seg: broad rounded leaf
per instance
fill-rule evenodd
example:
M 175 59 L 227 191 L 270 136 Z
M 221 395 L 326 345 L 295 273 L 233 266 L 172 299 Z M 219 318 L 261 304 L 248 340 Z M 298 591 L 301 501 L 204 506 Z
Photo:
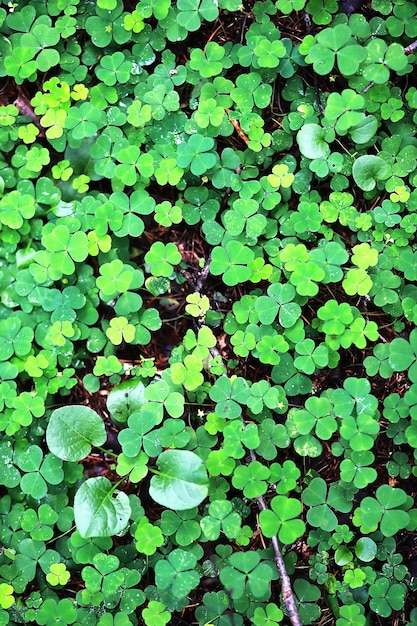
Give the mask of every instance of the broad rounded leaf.
M 363 155 L 357 158 L 353 165 L 352 172 L 355 182 L 363 191 L 370 191 L 375 188 L 377 180 L 384 180 L 388 178 L 390 174 L 390 167 L 381 157 L 374 155 Z
M 88 407 L 80 405 L 69 405 L 57 409 L 52 412 L 46 431 L 46 441 L 49 448 L 52 453 L 59 458 L 66 461 L 77 461 L 86 457 L 90 452 L 92 446 L 100 446 L 104 444 L 106 440 L 106 435 L 104 423 L 98 415 L 93 410 Z
M 195 453 L 185 450 L 167 450 L 159 455 L 157 462 L 159 473 L 151 478 L 150 495 L 155 501 L 164 506 L 176 510 L 186 510 L 198 505 L 208 496 L 208 477 L 202 461 Z
M 142 382 L 132 378 L 117 385 L 109 392 L 107 400 L 107 407 L 114 422 L 119 425 L 125 424 L 132 413 L 141 409 L 146 400 L 144 396 L 144 391 L 145 387 Z
M 113 495 L 115 489 L 108 479 L 102 476 L 100 477 L 90 478 L 83 483 L 75 495 L 74 502 L 74 516 L 77 529 L 81 536 L 85 538 L 92 537 L 107 537 L 118 534 L 126 528 L 131 512 L 131 508 L 127 494 L 120 492 L 114 498 Z
M 327 130 L 317 124 L 313 123 L 304 125 L 297 134 L 297 141 L 302 155 L 310 159 L 318 159 L 327 157 L 330 153 L 330 148 L 326 140 Z
M 376 134 L 378 127 L 378 121 L 374 115 L 368 115 L 370 116 L 365 116 L 363 120 L 352 129 L 350 129 L 349 133 L 351 138 L 355 143 L 362 144 L 367 142 L 371 140 Z
M 371 562 L 375 558 L 377 551 L 377 544 L 369 537 L 361 537 L 357 542 L 355 546 L 355 551 L 356 555 L 361 561 L 366 562 Z

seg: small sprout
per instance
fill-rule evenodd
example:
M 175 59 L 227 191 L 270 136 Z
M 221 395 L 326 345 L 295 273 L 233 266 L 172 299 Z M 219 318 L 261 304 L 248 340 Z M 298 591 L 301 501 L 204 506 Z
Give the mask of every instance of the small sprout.
M 167 610 L 165 605 L 161 602 L 153 600 L 151 600 L 148 604 L 146 608 L 143 609 L 141 614 L 146 626 L 165 626 L 171 619 L 171 613 Z
M 272 169 L 272 174 L 268 175 L 267 179 L 269 184 L 273 187 L 276 188 L 282 187 L 285 188 L 289 188 L 294 181 L 294 175 L 291 173 L 289 173 L 289 169 L 287 165 L 283 164 L 275 165 Z
M 143 517 L 137 526 L 135 533 L 136 544 L 135 545 L 138 552 L 148 555 L 154 554 L 159 546 L 164 544 L 164 537 L 160 528 L 152 525 L 146 517 Z
M 89 89 L 83 84 L 76 84 L 73 86 L 73 90 L 71 93 L 71 97 L 76 101 L 82 100 L 86 100 L 88 96 L 89 92 Z
M 210 307 L 210 303 L 208 297 L 197 292 L 187 295 L 186 299 L 187 305 L 186 303 L 185 309 L 188 313 L 194 317 L 200 317 L 204 318 L 205 314 L 206 314 Z
M 70 572 L 68 572 L 64 563 L 52 563 L 50 566 L 49 571 L 46 575 L 46 578 L 49 583 L 54 586 L 61 586 L 66 585 L 70 578 Z
M 3 609 L 9 609 L 13 605 L 15 601 L 15 597 L 13 596 L 14 590 L 13 586 L 6 583 L 0 583 L 0 607 Z
M 128 319 L 123 316 L 119 316 L 110 320 L 109 328 L 106 331 L 106 335 L 109 339 L 113 345 L 119 345 L 124 342 L 129 343 L 133 343 L 135 336 L 135 326 L 129 323 Z
M 145 256 L 145 263 L 148 265 L 151 272 L 154 276 L 170 277 L 173 272 L 173 268 L 181 262 L 181 255 L 176 245 L 173 243 L 164 244 L 158 241 L 152 244 L 150 249 Z

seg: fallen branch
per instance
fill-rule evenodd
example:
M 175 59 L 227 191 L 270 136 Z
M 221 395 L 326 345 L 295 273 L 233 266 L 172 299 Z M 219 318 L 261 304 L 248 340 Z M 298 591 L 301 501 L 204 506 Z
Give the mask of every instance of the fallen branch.
M 404 49 L 404 53 L 406 54 L 410 54 L 414 52 L 417 48 L 417 41 L 414 41 L 406 47 Z
M 281 579 L 281 586 L 282 598 L 290 620 L 293 626 L 302 626 L 292 589 L 291 582 L 288 574 L 285 565 L 277 537 L 276 535 L 271 538 L 272 545 L 274 552 L 275 560 Z M 256 499 L 261 510 L 267 510 L 268 508 L 264 499 L 263 496 L 258 496 Z M 250 452 L 251 461 L 257 461 L 256 456 L 252 450 Z
M 343 13 L 349 16 L 356 12 L 365 4 L 365 0 L 342 0 L 339 2 L 338 11 L 339 13 Z
M 211 259 L 211 255 L 209 255 L 205 262 L 204 266 L 198 275 L 198 278 L 195 284 L 195 291 L 199 293 L 200 293 L 209 273 Z
M 242 129 L 237 119 L 230 117 L 231 113 L 232 113 L 229 109 L 225 109 L 226 113 L 229 114 L 229 119 L 239 137 L 244 141 L 246 145 L 248 145 L 250 141 L 249 139 Z

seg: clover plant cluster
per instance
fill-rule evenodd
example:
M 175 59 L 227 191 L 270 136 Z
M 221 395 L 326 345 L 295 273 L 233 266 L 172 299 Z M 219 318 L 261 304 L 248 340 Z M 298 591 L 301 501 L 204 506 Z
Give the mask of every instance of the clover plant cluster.
M 417 435 L 417 89 L 416 77 L 417 7 L 411 0 L 372 0 L 365 5 L 334 0 L 89 0 L 3 1 L 0 11 L 0 625 L 160 626 L 191 623 L 201 626 L 267 626 L 314 623 L 355 626 L 377 623 L 416 625 Z

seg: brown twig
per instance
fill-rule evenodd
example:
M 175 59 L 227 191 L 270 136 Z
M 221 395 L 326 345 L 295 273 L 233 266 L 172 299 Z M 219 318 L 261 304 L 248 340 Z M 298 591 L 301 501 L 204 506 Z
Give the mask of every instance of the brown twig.
M 239 137 L 248 145 L 250 140 L 249 139 L 242 129 L 237 119 L 233 119 L 229 116 L 230 122 L 231 122 Z M 229 109 L 225 109 L 228 114 L 230 115 L 231 113 Z
M 349 16 L 358 11 L 365 4 L 365 0 L 340 0 L 338 8 L 338 13 L 344 13 Z
M 290 620 L 293 626 L 302 626 L 292 589 L 291 582 L 285 566 L 277 536 L 276 535 L 271 538 L 272 545 L 274 552 L 275 560 L 281 579 L 281 586 L 282 598 Z M 267 510 L 268 508 L 262 495 L 257 498 L 258 505 L 261 510 Z M 256 461 L 256 456 L 252 450 L 249 450 L 251 461 Z
M 414 52 L 417 48 L 417 41 L 414 41 L 406 47 L 404 49 L 404 53 L 406 54 L 410 54 Z
M 200 293 L 204 283 L 206 280 L 209 273 L 211 259 L 211 255 L 209 255 L 205 262 L 204 266 L 198 275 L 198 278 L 195 284 L 195 291 L 199 293 Z
M 213 40 L 218 31 L 222 29 L 223 27 L 223 23 L 220 23 L 220 24 L 212 33 L 208 39 L 205 44 L 204 51 L 204 52 L 206 51 L 206 47 L 209 42 Z

